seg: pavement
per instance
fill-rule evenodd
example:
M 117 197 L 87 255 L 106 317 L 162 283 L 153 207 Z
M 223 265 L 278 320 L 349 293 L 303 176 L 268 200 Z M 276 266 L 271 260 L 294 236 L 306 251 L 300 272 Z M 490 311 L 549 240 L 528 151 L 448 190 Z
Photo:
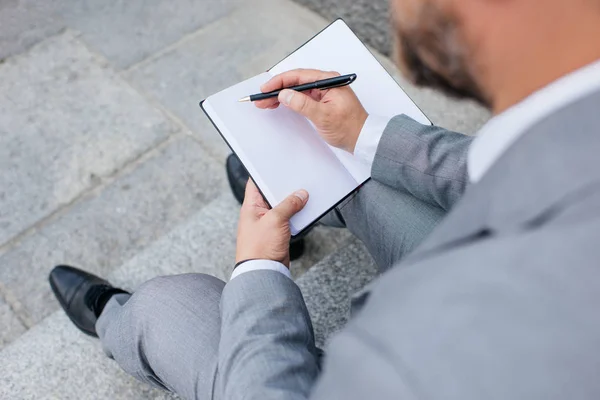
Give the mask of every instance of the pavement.
M 393 53 L 393 45 L 389 14 L 389 6 L 390 0 L 355 0 L 351 1 L 341 0 L 295 0 L 300 4 L 304 5 L 325 18 L 331 20 L 338 18 L 343 18 L 346 22 L 363 41 L 371 46 L 382 54 L 390 57 Z
M 107 0 L 100 2 L 85 0 L 2 0 L 0 10 L 0 399 L 165 399 L 173 396 L 147 387 L 126 376 L 115 363 L 103 356 L 98 342 L 81 335 L 61 312 L 47 285 L 47 276 L 54 264 L 73 264 L 111 279 L 116 284 L 132 289 L 153 276 L 189 272 L 209 273 L 227 281 L 233 261 L 238 207 L 228 190 L 224 168 L 227 148 L 198 107 L 198 101 L 217 91 L 266 70 L 328 24 L 329 19 L 289 0 Z M 362 245 L 347 232 L 320 227 L 309 236 L 306 255 L 291 268 L 307 300 L 320 345 L 348 320 L 348 297 L 376 275 L 375 267 Z M 489 116 L 473 103 L 453 101 L 428 90 L 417 89 L 405 82 L 388 59 L 378 54 L 381 61 L 435 123 L 461 132 L 474 133 Z M 329 15 L 325 3 L 321 14 Z

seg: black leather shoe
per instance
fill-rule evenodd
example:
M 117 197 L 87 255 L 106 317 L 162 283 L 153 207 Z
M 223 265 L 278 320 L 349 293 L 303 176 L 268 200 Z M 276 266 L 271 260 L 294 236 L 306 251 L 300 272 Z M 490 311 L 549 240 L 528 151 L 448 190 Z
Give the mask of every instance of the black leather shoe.
M 49 282 L 54 294 L 65 312 L 72 322 L 84 333 L 91 336 L 97 337 L 95 326 L 96 322 L 106 303 L 112 295 L 119 293 L 128 293 L 112 286 L 105 280 L 81 270 L 68 266 L 57 266 L 51 272 L 49 278 Z
M 227 175 L 230 187 L 234 196 L 240 205 L 243 204 L 245 193 L 245 188 L 250 176 L 249 174 L 239 159 L 235 154 L 231 154 L 227 159 L 226 164 Z M 305 248 L 305 243 L 303 238 L 300 238 L 294 239 L 290 242 L 290 259 L 293 261 L 299 258 L 303 255 Z
M 249 174 L 239 159 L 235 154 L 231 154 L 227 159 L 226 163 L 226 167 L 227 175 L 230 187 L 234 196 L 240 205 L 243 204 L 245 193 L 246 185 L 249 179 Z

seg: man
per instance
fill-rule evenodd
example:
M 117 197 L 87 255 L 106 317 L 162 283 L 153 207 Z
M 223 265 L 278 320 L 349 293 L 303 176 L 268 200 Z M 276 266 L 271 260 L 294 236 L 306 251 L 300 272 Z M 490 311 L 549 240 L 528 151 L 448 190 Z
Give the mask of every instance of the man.
M 349 88 L 306 94 L 283 91 L 278 101 L 312 120 L 325 140 L 372 162 L 372 181 L 330 216 L 362 239 L 385 273 L 354 299 L 355 316 L 330 344 L 321 370 L 310 321 L 301 294 L 288 273 L 289 218 L 306 204 L 309 194 L 301 190 L 270 211 L 251 182 L 240 214 L 236 268 L 229 284 L 204 275 L 158 278 L 142 286 L 134 295 L 122 293 L 98 278 L 64 267 L 54 271 L 50 281 L 71 319 L 90 334 L 98 333 L 105 349 L 127 372 L 149 383 L 175 391 L 186 398 L 249 399 L 554 399 L 600 399 L 600 354 L 600 318 L 595 308 L 600 302 L 600 170 L 597 166 L 600 142 L 600 0 L 393 0 L 403 68 L 415 82 L 481 101 L 495 114 L 476 139 L 418 124 L 402 115 L 387 122 L 366 114 Z M 329 75 L 318 71 L 294 71 L 278 76 L 264 86 L 264 91 Z M 259 107 L 274 108 L 280 103 L 264 102 Z M 451 211 L 429 235 L 446 210 Z

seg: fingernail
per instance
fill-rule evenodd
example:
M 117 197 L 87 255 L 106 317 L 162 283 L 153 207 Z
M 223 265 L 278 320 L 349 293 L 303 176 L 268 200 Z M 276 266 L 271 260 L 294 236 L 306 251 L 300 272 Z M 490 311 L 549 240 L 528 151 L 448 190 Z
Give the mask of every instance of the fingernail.
M 302 200 L 302 202 L 306 202 L 309 196 L 307 191 L 305 190 L 301 190 L 294 193 L 295 196 Z
M 280 94 L 279 98 L 282 103 L 287 106 L 289 106 L 293 97 L 294 97 L 295 93 L 293 90 L 283 90 Z
M 266 89 L 266 83 L 264 84 L 262 84 L 260 88 L 263 93 Z

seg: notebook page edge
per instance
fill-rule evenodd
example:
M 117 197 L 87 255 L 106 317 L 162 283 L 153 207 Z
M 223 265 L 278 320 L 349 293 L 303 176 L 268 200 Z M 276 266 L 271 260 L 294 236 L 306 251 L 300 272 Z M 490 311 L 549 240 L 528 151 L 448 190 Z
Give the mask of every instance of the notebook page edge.
M 210 96 L 202 102 L 202 107 L 205 111 L 232 152 L 237 155 L 253 180 L 256 184 L 257 188 L 266 199 L 270 206 L 276 202 L 276 200 L 269 187 L 262 179 L 245 153 L 238 144 L 233 135 L 227 130 L 226 125 L 214 110 L 211 105 L 210 100 L 211 96 Z M 290 221 L 290 228 L 292 236 L 295 236 L 301 232 L 301 229 L 296 228 L 292 221 Z M 226 137 L 229 132 L 229 141 Z M 239 149 L 235 151 L 234 146 Z
M 343 18 L 337 18 L 316 34 L 304 43 L 293 52 L 280 61 L 271 68 L 267 72 L 273 77 L 282 72 L 280 66 L 288 61 L 288 59 L 301 50 L 310 43 L 318 38 L 322 34 L 329 29 L 334 28 L 336 24 L 343 24 L 353 35 L 354 33 L 349 27 Z M 331 150 L 335 157 L 340 163 L 351 177 L 356 181 L 356 185 L 355 191 L 360 186 L 370 179 L 370 171 L 367 178 L 362 172 L 358 177 L 349 169 L 345 162 L 339 158 L 335 151 Z M 362 43 L 358 37 L 356 38 Z M 390 73 L 386 70 L 385 70 L 388 74 Z M 279 71 L 276 73 L 273 71 Z M 370 54 L 374 57 L 374 55 Z M 381 65 L 384 69 L 383 65 Z
M 393 85 L 398 91 L 398 97 L 401 101 L 409 103 L 410 107 L 406 113 L 414 118 L 419 120 L 419 122 L 432 124 L 431 121 L 406 92 L 402 86 L 397 82 L 393 76 L 377 58 L 373 53 L 347 24 L 343 19 L 339 18 L 330 24 L 316 35 L 292 53 L 275 65 L 269 72 L 272 75 L 283 72 L 283 70 L 291 68 L 290 61 L 291 58 L 303 58 L 302 53 L 303 49 L 331 29 L 336 29 L 343 35 L 347 35 L 348 40 L 352 40 L 352 47 L 363 53 L 363 58 L 370 57 L 369 62 L 374 67 L 373 72 L 380 77 L 379 80 L 385 80 L 387 85 Z M 348 172 L 357 182 L 359 186 L 370 179 L 370 171 L 366 171 L 366 167 L 361 170 L 360 162 L 353 163 L 352 160 L 341 158 L 334 152 L 336 157 Z M 309 50 L 307 59 L 311 59 L 313 56 Z M 292 63 L 298 60 L 291 60 Z M 354 164 L 349 166 L 347 163 Z M 333 31 L 331 34 L 336 35 Z
M 396 80 L 391 73 L 379 60 L 373 53 L 373 52 L 358 36 L 354 31 L 346 22 L 343 18 L 337 18 L 306 42 L 271 68 L 268 72 L 273 75 L 273 70 L 278 70 L 281 64 L 283 64 L 296 53 L 302 50 L 307 45 L 312 42 L 328 30 L 333 28 L 337 25 L 341 25 L 352 35 L 353 35 L 368 52 L 369 54 L 380 67 L 388 76 L 394 84 L 396 86 L 403 92 L 404 96 L 410 100 L 416 107 L 429 124 L 434 125 L 431 121 L 420 107 L 413 100 L 404 89 Z
M 202 107 L 205 112 L 223 139 L 235 154 L 237 154 L 258 186 L 260 190 L 264 190 L 264 194 L 268 201 L 272 205 L 277 205 L 282 199 L 277 198 L 258 171 L 251 159 L 243 149 L 234 135 L 229 128 L 227 123 L 222 119 L 213 104 L 213 98 L 223 92 L 232 88 L 230 87 L 209 97 L 202 102 Z M 291 229 L 294 236 L 302 232 L 316 222 L 321 213 L 313 218 L 304 218 L 302 223 L 298 225 L 291 221 Z M 347 187 L 355 186 L 355 181 L 339 161 L 335 154 L 331 154 L 328 158 L 337 164 L 346 176 L 348 180 L 354 182 Z M 319 213 L 325 212 L 331 209 L 336 202 L 322 202 L 323 207 L 316 207 Z M 311 133 L 318 137 L 318 135 L 311 125 Z M 325 149 L 327 147 L 320 137 L 319 139 Z M 330 149 L 327 149 L 327 154 L 331 153 Z M 258 75 L 251 79 L 257 78 L 261 75 Z M 337 196 L 331 196 L 336 198 L 337 202 Z
M 334 205 L 321 216 L 317 220 L 324 217 L 328 213 L 341 203 L 347 198 L 356 190 L 362 185 L 371 179 L 370 175 L 364 179 L 361 175 L 360 179 L 353 174 L 347 167 L 343 161 L 338 157 L 334 151 L 331 151 L 336 159 L 337 159 L 349 175 L 353 178 L 356 183 L 356 187 L 342 198 L 339 203 Z M 338 18 L 306 42 L 292 53 L 286 57 L 276 64 L 270 69 L 266 72 L 272 77 L 279 75 L 272 72 L 281 64 L 285 62 L 291 55 L 319 36 L 323 32 L 334 24 L 339 21 L 345 22 L 342 18 Z M 305 229 L 312 225 L 308 225 Z M 314 130 L 314 124 L 313 127 Z
M 349 29 L 353 33 L 354 33 L 349 27 L 342 17 L 336 19 L 330 23 L 320 31 L 313 36 L 291 53 L 285 57 L 268 70 L 267 72 L 272 78 L 285 71 L 280 71 L 280 66 L 286 62 L 289 58 L 299 51 L 300 51 L 307 45 L 319 37 L 323 33 L 329 29 L 340 23 Z M 357 183 L 357 187 L 363 184 L 370 179 L 370 172 L 367 178 L 363 179 L 362 174 L 360 177 L 356 177 L 347 167 L 345 163 L 340 159 L 334 151 L 331 151 L 335 157 L 340 163 L 348 173 Z M 276 73 L 273 71 L 279 71 Z
M 276 200 L 275 197 L 267 184 L 263 181 L 258 172 L 235 138 L 226 127 L 227 126 L 211 106 L 210 99 L 214 96 L 209 96 L 204 102 L 204 109 L 217 129 L 217 130 L 232 152 L 237 155 L 240 160 L 263 195 L 269 204 L 275 204 Z

